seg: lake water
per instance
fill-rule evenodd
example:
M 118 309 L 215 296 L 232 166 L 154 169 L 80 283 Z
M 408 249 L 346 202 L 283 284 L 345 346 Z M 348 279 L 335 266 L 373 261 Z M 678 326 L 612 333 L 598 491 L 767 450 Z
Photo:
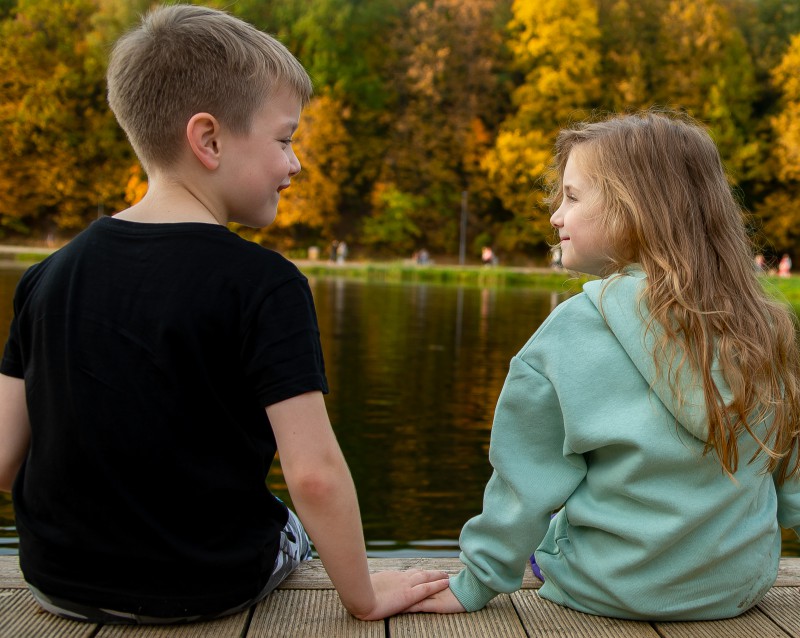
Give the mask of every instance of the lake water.
M 464 521 L 480 511 L 483 487 L 490 474 L 487 457 L 492 414 L 511 358 L 564 295 L 521 288 L 486 289 L 450 286 L 367 283 L 330 277 L 310 279 L 318 313 L 330 390 L 325 403 L 356 483 L 369 553 L 373 556 L 457 556 L 457 538 Z M 13 290 L 21 270 L 0 271 L 0 333 L 4 342 L 10 320 Z M 10 498 L 0 493 L 0 553 L 17 553 L 17 541 Z M 290 500 L 277 462 L 267 482 L 278 496 Z M 784 555 L 800 555 L 800 545 L 787 533 L 784 543 Z

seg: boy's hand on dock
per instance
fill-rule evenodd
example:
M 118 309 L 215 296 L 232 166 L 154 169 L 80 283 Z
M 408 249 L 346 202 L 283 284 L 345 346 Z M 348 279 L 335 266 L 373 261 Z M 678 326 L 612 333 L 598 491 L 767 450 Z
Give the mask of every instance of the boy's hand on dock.
M 374 573 L 370 575 L 376 598 L 376 603 L 373 609 L 364 614 L 354 613 L 356 617 L 362 620 L 376 620 L 385 618 L 402 612 L 412 605 L 447 588 L 449 583 L 449 578 L 447 573 L 443 571 L 432 571 L 411 569 L 406 571 L 387 571 Z
M 419 612 L 436 613 L 444 614 L 449 613 L 462 613 L 466 611 L 463 606 L 448 587 L 409 607 L 405 611 L 409 613 Z

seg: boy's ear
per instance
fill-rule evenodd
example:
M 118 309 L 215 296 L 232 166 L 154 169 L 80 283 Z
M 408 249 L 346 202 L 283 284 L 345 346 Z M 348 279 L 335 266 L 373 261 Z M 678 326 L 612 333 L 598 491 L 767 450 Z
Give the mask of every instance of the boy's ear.
M 220 139 L 221 127 L 216 118 L 208 113 L 197 113 L 191 117 L 187 124 L 186 133 L 190 148 L 202 165 L 209 170 L 214 170 L 219 166 L 220 158 Z

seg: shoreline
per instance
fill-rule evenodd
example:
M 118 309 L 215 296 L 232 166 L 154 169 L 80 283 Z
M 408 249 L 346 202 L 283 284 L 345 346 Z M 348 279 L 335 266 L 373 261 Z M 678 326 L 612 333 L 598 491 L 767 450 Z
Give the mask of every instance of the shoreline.
M 391 261 L 349 261 L 341 264 L 325 260 L 289 259 L 308 277 L 339 277 L 356 280 L 384 283 L 429 284 L 486 287 L 534 287 L 565 294 L 579 292 L 584 283 L 595 278 L 586 275 L 544 267 L 530 267 L 441 264 L 417 264 L 408 259 Z M 0 244 L 0 269 L 24 269 L 42 260 L 56 251 L 59 247 L 50 248 Z M 792 306 L 800 315 L 800 276 L 781 277 L 766 274 L 759 277 L 769 295 Z

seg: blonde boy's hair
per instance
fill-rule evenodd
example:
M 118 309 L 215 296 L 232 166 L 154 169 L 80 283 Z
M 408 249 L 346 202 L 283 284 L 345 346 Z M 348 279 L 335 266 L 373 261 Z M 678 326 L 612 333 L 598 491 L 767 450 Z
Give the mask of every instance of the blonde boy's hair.
M 652 110 L 579 125 L 559 133 L 555 150 L 555 167 L 558 176 L 550 206 L 560 206 L 563 175 L 568 157 L 574 153 L 580 167 L 602 195 L 598 221 L 612 245 L 610 275 L 630 264 L 640 264 L 646 275 L 645 301 L 651 317 L 660 327 L 654 360 L 680 398 L 680 371 L 688 369 L 701 380 L 710 426 L 706 449 L 715 451 L 725 471 L 732 474 L 738 468 L 738 435 L 747 430 L 760 442 L 768 471 L 776 471 L 779 481 L 798 472 L 800 432 L 800 365 L 794 317 L 787 307 L 766 296 L 753 267 L 753 254 L 744 223 L 744 212 L 735 199 L 717 149 L 707 130 L 686 116 Z M 719 365 L 734 398 L 724 402 L 711 373 Z M 753 432 L 757 425 L 761 436 Z
M 206 112 L 217 118 L 223 126 L 238 134 L 248 133 L 253 115 L 275 91 L 288 87 L 305 106 L 312 95 L 311 80 L 302 65 L 279 41 L 249 24 L 224 12 L 205 7 L 179 4 L 155 8 L 146 15 L 139 26 L 121 37 L 113 48 L 107 74 L 109 104 L 145 169 L 165 168 L 177 159 L 183 147 L 187 122 L 195 113 Z

